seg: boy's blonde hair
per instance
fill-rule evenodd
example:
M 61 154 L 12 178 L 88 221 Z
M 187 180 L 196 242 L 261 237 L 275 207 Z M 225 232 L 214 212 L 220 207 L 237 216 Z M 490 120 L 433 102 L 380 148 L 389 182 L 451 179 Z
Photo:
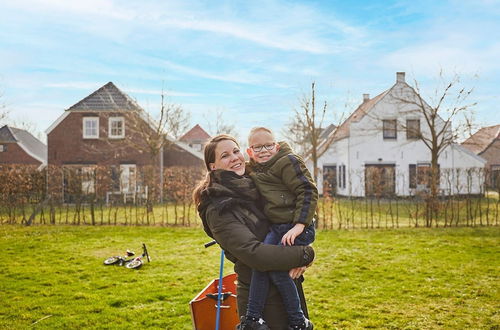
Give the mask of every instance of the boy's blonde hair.
M 250 140 L 252 136 L 256 133 L 260 131 L 264 131 L 270 133 L 274 140 L 274 134 L 271 129 L 264 127 L 255 127 L 253 128 L 252 128 L 249 134 L 248 139 L 248 143 L 250 146 Z

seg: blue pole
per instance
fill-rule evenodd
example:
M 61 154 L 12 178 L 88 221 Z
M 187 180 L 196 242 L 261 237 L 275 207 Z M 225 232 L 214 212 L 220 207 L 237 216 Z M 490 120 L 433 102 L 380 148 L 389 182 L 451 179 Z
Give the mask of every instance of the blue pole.
M 224 258 L 224 250 L 221 250 L 221 254 L 220 269 L 219 276 L 218 291 L 217 304 L 216 321 L 216 325 L 215 330 L 219 330 L 220 324 L 220 314 L 222 299 L 222 294 L 223 278 Z

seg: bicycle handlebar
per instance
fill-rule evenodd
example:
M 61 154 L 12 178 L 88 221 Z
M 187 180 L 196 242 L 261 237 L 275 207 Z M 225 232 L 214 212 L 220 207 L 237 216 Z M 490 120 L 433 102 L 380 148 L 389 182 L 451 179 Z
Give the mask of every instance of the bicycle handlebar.
M 214 240 L 210 242 L 204 244 L 204 247 L 207 248 L 213 245 L 217 244 L 218 243 Z

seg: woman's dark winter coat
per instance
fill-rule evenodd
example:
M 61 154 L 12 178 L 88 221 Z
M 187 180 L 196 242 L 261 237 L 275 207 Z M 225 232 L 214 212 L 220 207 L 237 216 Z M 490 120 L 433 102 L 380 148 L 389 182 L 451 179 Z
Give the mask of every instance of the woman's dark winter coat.
M 258 192 L 251 179 L 245 176 L 241 177 L 231 171 L 218 170 L 211 172 L 211 185 L 202 192 L 201 203 L 198 208 L 199 214 L 203 221 L 204 228 L 208 235 L 214 238 L 225 251 L 228 259 L 235 263 L 234 269 L 238 276 L 238 307 L 240 315 L 245 315 L 252 268 L 261 271 L 285 271 L 310 264 L 314 258 L 314 250 L 308 246 L 287 246 L 269 245 L 261 243 L 268 231 L 269 224 L 260 210 Z M 275 287 L 271 285 L 264 312 L 264 317 L 271 329 L 281 330 L 287 328 L 287 317 L 282 302 L 281 297 Z M 297 289 L 302 292 L 300 282 Z

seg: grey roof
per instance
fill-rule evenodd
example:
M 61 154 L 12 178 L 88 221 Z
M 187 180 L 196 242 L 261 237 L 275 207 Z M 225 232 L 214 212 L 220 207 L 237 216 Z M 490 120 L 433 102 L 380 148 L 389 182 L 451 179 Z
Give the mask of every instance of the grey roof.
M 108 82 L 108 83 L 66 110 L 69 111 L 75 110 L 86 111 L 99 111 L 136 110 L 142 110 L 139 105 L 126 94 L 117 88 L 112 82 Z
M 45 164 L 47 161 L 47 146 L 27 131 L 21 129 L 10 127 L 6 125 L 0 128 L 0 142 L 14 142 L 20 144 L 30 153 L 36 158 Z
M 0 129 L 0 142 L 10 143 L 11 142 L 17 142 L 13 134 L 7 125 L 5 125 L 1 128 Z
M 325 128 L 323 128 L 319 136 L 320 140 L 326 139 L 333 131 L 336 127 L 334 124 L 330 124 Z

